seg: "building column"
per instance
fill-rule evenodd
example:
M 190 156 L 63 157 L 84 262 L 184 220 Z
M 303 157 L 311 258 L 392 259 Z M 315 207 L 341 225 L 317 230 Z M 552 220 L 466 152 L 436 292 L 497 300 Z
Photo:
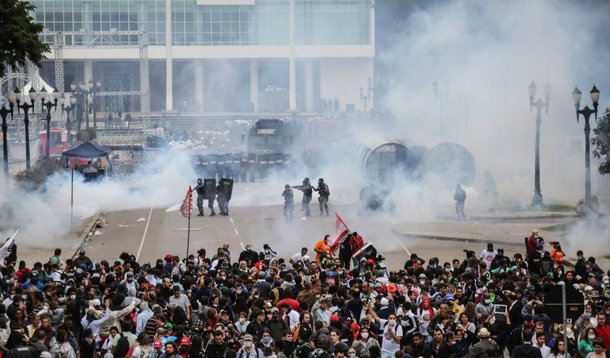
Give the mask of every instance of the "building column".
M 295 33 L 295 23 L 296 19 L 295 10 L 295 0 L 290 0 L 289 24 L 290 36 L 290 47 L 289 70 L 289 112 L 296 112 L 296 74 Z
M 137 7 L 137 16 L 138 30 L 147 32 L 148 30 L 148 22 L 146 9 L 147 3 L 146 5 L 146 0 L 138 0 Z
M 83 82 L 86 86 L 90 80 L 94 82 L 93 77 L 93 71 L 92 60 L 85 60 L 84 63 L 84 70 L 83 77 L 84 75 Z
M 250 95 L 251 111 L 255 112 L 259 112 L 259 95 L 258 72 L 258 64 L 257 60 L 251 60 L 250 63 Z
M 309 113 L 314 112 L 314 91 L 313 64 L 313 60 L 307 59 L 305 63 L 305 74 L 304 78 L 305 84 L 305 111 Z
M 195 93 L 195 98 L 196 112 L 203 112 L 205 107 L 204 94 L 204 64 L 202 60 L 196 60 L 194 64 L 194 71 Z
M 172 3 L 171 0 L 166 0 L 166 5 L 165 9 L 166 17 L 165 37 L 166 43 L 166 111 L 169 112 L 173 111 L 173 69 L 172 46 L 172 14 L 171 7 Z

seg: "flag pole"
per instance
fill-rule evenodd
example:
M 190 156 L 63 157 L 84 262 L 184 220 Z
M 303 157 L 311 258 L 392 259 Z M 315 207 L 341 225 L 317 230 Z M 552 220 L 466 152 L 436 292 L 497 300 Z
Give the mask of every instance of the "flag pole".
M 187 238 L 186 255 L 185 259 L 188 261 L 188 256 L 190 243 L 190 239 L 191 221 L 191 215 L 189 215 L 188 218 L 188 223 Z
M 71 168 L 71 209 L 70 228 L 71 232 L 73 229 L 73 207 L 74 199 L 73 201 L 74 195 L 73 196 L 74 190 L 74 168 Z

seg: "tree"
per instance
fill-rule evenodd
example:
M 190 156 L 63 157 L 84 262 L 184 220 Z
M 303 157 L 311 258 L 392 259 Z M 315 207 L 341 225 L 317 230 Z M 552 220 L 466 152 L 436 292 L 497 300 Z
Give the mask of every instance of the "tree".
M 593 155 L 597 158 L 601 159 L 602 161 L 599 166 L 599 173 L 603 175 L 606 174 L 610 174 L 610 157 L 609 153 L 610 141 L 609 139 L 610 135 L 610 108 L 607 108 L 602 117 L 598 119 L 597 125 L 593 130 L 594 135 L 591 141 L 594 147 L 593 151 Z
M 40 40 L 39 35 L 43 30 L 43 25 L 35 22 L 29 14 L 35 10 L 35 6 L 27 1 L 17 0 L 0 0 L 0 78 L 4 76 L 5 72 L 5 65 L 16 71 L 19 66 L 23 66 L 28 59 L 38 66 L 40 66 L 41 61 L 46 58 L 45 53 L 49 52 L 49 46 Z

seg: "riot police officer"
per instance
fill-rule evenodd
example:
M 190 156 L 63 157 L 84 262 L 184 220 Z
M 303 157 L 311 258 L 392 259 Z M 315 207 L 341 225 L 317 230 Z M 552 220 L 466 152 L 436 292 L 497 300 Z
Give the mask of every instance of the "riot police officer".
M 285 189 L 282 194 L 284 198 L 284 205 L 283 212 L 287 222 L 292 222 L 293 213 L 294 209 L 294 197 L 293 192 L 290 186 L 291 185 L 286 184 Z
M 229 181 L 233 181 L 229 179 L 222 179 L 217 187 L 217 199 L 221 217 L 222 216 L 229 216 L 229 208 L 228 208 L 230 197 L 230 192 L 231 190 Z
M 197 181 L 197 185 L 194 189 L 197 193 L 197 207 L 200 213 L 196 216 L 204 216 L 203 203 L 205 195 L 205 190 L 202 178 L 198 178 Z
M 302 185 L 300 186 L 293 186 L 293 188 L 297 189 L 303 192 L 302 205 L 301 211 L 304 211 L 304 215 L 306 216 L 310 216 L 310 209 L 309 204 L 311 201 L 313 193 L 313 188 L 310 183 L 309 178 L 305 178 Z
M 318 184 L 318 188 L 312 188 L 319 193 L 319 199 L 318 197 L 320 212 L 320 216 L 324 215 L 324 210 L 327 217 L 328 215 L 329 217 L 328 202 L 330 194 L 330 193 L 328 185 L 325 183 L 323 178 L 319 178 Z

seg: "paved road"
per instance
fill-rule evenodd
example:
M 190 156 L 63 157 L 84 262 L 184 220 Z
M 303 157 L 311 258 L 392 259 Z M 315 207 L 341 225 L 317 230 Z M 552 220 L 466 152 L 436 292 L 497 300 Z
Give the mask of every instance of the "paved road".
M 442 261 L 463 257 L 463 249 L 475 250 L 478 254 L 488 240 L 496 242 L 496 247 L 503 247 L 507 255 L 522 250 L 523 238 L 534 228 L 548 227 L 575 220 L 574 218 L 530 219 L 522 218 L 512 221 L 508 220 L 496 221 L 491 220 L 458 222 L 452 221 L 440 221 L 424 223 L 408 223 L 376 217 L 372 218 L 359 216 L 356 205 L 334 206 L 352 230 L 357 231 L 374 243 L 387 258 L 387 263 L 392 267 L 401 266 L 410 252 L 415 252 L 426 259 L 436 255 Z M 310 217 L 305 220 L 297 216 L 293 223 L 284 223 L 281 206 L 245 206 L 231 208 L 231 217 L 193 217 L 191 223 L 190 253 L 195 253 L 198 248 L 204 247 L 210 254 L 225 241 L 230 243 L 232 253 L 236 255 L 241 251 L 241 244 L 253 244 L 259 251 L 266 242 L 282 256 L 286 257 L 295 253 L 303 246 L 310 248 L 326 234 L 334 231 L 335 217 Z M 135 254 L 139 253 L 139 258 L 144 261 L 152 261 L 169 253 L 182 256 L 186 253 L 187 231 L 187 219 L 183 218 L 178 211 L 164 208 L 150 208 L 138 210 L 111 212 L 104 215 L 105 224 L 86 245 L 87 254 L 94 260 L 117 258 L 124 251 Z M 542 231 L 548 241 L 559 237 L 560 233 Z M 443 237 L 438 241 L 432 237 Z

